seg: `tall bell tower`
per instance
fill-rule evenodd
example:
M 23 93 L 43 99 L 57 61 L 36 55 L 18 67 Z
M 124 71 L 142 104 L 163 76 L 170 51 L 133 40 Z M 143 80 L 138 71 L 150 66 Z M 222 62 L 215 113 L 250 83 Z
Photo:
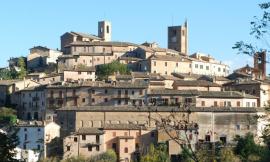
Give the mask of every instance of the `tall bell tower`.
M 104 41 L 111 41 L 111 30 L 112 32 L 111 27 L 111 22 L 107 21 L 99 21 L 98 24 L 98 35 L 101 39 L 102 37 Z
M 168 48 L 171 49 L 178 51 L 183 54 L 187 55 L 188 53 L 188 24 L 186 20 L 184 24 L 185 25 L 179 26 L 169 26 L 168 29 Z

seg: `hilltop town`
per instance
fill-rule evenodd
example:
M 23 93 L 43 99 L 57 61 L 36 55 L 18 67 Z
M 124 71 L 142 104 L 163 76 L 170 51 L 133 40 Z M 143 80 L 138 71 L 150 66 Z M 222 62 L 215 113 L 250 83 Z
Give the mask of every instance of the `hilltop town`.
M 16 148 L 17 152 L 16 157 L 29 162 L 35 162 L 45 158 L 56 157 L 63 159 L 80 156 L 89 157 L 97 156 L 111 149 L 116 153 L 118 161 L 135 161 L 149 150 L 150 145 L 158 143 L 166 144 L 170 158 L 177 161 L 179 154 L 183 149 L 182 145 L 186 145 L 192 149 L 196 150 L 198 144 L 213 143 L 219 142 L 225 145 L 234 145 L 236 136 L 243 136 L 249 133 L 253 134 L 257 143 L 262 143 L 261 137 L 264 121 L 256 116 L 265 115 L 264 108 L 268 106 L 270 95 L 270 80 L 266 75 L 266 53 L 264 52 L 254 54 L 254 65 L 245 65 L 241 68 L 231 71 L 228 65 L 208 54 L 197 52 L 190 55 L 188 47 L 188 22 L 180 26 L 168 26 L 168 44 L 167 48 L 160 47 L 156 42 L 146 42 L 139 44 L 122 41 L 113 41 L 111 21 L 99 21 L 97 35 L 71 31 L 60 36 L 60 49 L 53 49 L 40 45 L 31 47 L 29 54 L 25 57 L 10 58 L 8 67 L 2 68 L 0 72 L 0 106 L 16 109 L 16 118 L 14 124 L 18 129 L 17 136 L 20 142 Z M 3 121 L 0 126 L 2 132 L 6 132 L 6 125 Z

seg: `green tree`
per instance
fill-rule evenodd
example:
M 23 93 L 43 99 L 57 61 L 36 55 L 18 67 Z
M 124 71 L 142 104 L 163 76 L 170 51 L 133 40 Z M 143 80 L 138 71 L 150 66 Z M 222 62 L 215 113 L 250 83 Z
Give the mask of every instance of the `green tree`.
M 2 125 L 11 124 L 11 125 L 15 124 L 17 118 L 16 114 L 16 110 L 12 109 L 13 108 L 1 107 L 0 110 L 0 122 Z
M 23 57 L 20 57 L 18 62 L 20 70 L 18 74 L 18 77 L 21 79 L 23 79 L 26 75 L 27 74 L 25 62 Z
M 167 149 L 167 145 L 163 144 L 159 144 L 159 145 L 155 147 L 152 143 L 149 148 L 148 153 L 146 155 L 142 156 L 141 161 L 142 162 L 169 162 L 170 160 L 169 155 Z
M 233 150 L 229 148 L 223 148 L 222 150 L 221 148 L 220 155 L 220 161 L 223 162 L 241 162 L 240 158 L 234 154 Z
M 106 152 L 99 155 L 95 156 L 91 158 L 90 158 L 89 162 L 116 162 L 117 160 L 117 156 L 115 152 L 116 151 L 114 151 L 110 149 L 111 150 L 107 150 Z
M 268 151 L 266 148 L 255 143 L 254 138 L 254 137 L 252 134 L 248 133 L 247 135 L 243 137 L 237 136 L 235 140 L 236 140 L 237 144 L 235 148 L 234 149 L 235 154 L 238 155 L 241 159 L 243 161 L 247 162 L 264 161 L 264 159 L 268 153 Z
M 108 78 L 108 76 L 113 74 L 117 72 L 119 72 L 121 74 L 129 74 L 130 72 L 127 66 L 128 65 L 122 64 L 118 61 L 114 61 L 108 64 L 105 64 L 97 66 L 96 73 L 98 77 L 99 80 L 103 80 Z
M 1 161 L 8 162 L 17 162 L 20 160 L 14 159 L 14 158 L 16 154 L 16 151 L 14 150 L 19 143 L 19 141 L 16 133 L 17 133 L 13 128 L 9 131 L 9 134 L 8 134 L 1 132 L 0 133 L 0 157 Z M 10 133 L 11 132 L 13 133 Z
M 4 80 L 18 79 L 17 78 L 18 74 L 16 70 L 13 68 L 9 68 L 11 69 L 4 69 L 0 70 L 0 78 Z

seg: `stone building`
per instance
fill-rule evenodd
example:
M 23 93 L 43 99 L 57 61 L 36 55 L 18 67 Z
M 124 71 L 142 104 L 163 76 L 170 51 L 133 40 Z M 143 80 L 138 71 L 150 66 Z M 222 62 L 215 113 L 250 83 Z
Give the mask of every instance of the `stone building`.
M 23 89 L 39 85 L 40 84 L 36 82 L 29 79 L 24 79 L 26 80 L 0 80 L 0 94 L 1 92 L 0 99 L 0 106 L 11 105 L 16 105 L 20 102 L 18 102 L 18 97 L 15 93 Z
M 183 106 L 184 105 L 188 106 L 203 107 L 253 107 L 257 107 L 257 101 L 258 97 L 234 91 L 208 91 L 186 90 L 180 90 L 160 89 L 151 89 L 147 94 L 147 101 L 148 105 L 164 106 L 177 105 Z
M 39 86 L 37 86 L 24 89 L 18 92 L 19 98 L 19 102 L 17 106 L 18 116 L 20 119 L 25 120 L 42 120 L 46 119 L 44 118 L 46 106 L 45 93 L 45 86 L 43 85 Z
M 124 82 L 116 82 L 110 83 L 100 82 L 93 82 L 89 82 L 75 83 L 68 83 L 61 85 L 51 85 L 47 86 L 45 95 L 46 99 L 46 103 L 48 110 L 55 110 L 55 109 L 67 106 L 72 106 L 79 107 L 83 106 L 100 105 L 112 105 L 116 106 L 139 105 L 145 105 L 145 100 L 146 90 L 148 85 L 144 81 Z
M 87 67 L 81 66 L 83 67 L 78 67 L 74 69 L 73 68 L 65 69 L 63 70 L 64 76 L 64 81 L 66 82 L 70 82 L 87 81 L 95 81 L 96 77 L 95 72 L 96 71 L 95 67 Z
M 168 27 L 168 48 L 171 49 L 178 51 L 183 54 L 187 55 L 188 53 L 188 26 L 187 21 L 181 26 L 172 26 Z
M 90 157 L 105 152 L 104 139 L 104 131 L 97 128 L 88 128 L 82 127 L 84 128 L 81 128 L 76 132 L 68 136 L 63 139 L 63 157 L 64 159 L 72 157 L 75 157 L 80 155 L 86 157 Z
M 49 65 L 50 64 L 56 64 L 57 62 L 58 57 L 62 55 L 62 52 L 61 52 L 57 50 L 50 49 L 46 47 L 38 46 L 36 46 L 30 49 L 30 54 L 28 54 L 27 59 L 27 68 L 28 70 L 32 70 L 34 71 L 45 67 Z
M 189 80 L 191 81 L 183 80 L 176 80 L 173 84 L 173 89 L 178 90 L 190 90 L 207 91 L 221 91 L 221 86 L 219 85 L 218 84 L 203 80 Z
M 258 130 L 257 115 L 261 110 L 256 108 L 222 107 L 224 108 L 216 107 L 206 107 L 202 108 L 196 107 L 186 108 L 182 107 L 168 106 L 126 107 L 100 106 L 86 106 L 84 107 L 65 107 L 57 110 L 58 120 L 57 122 L 61 125 L 61 135 L 66 136 L 70 132 L 74 132 L 83 127 L 93 127 L 102 128 L 104 124 L 123 124 L 128 123 L 139 124 L 143 124 L 147 127 L 154 129 L 156 128 L 156 121 L 173 113 L 175 117 L 175 120 L 181 120 L 198 123 L 199 129 L 198 140 L 203 141 L 210 141 L 210 142 L 223 140 L 228 143 L 232 142 L 237 134 L 242 136 L 249 132 L 253 134 L 257 137 Z
M 230 83 L 225 84 L 223 85 L 223 89 L 227 91 L 239 91 L 243 93 L 253 95 L 258 97 L 258 102 L 257 100 L 258 106 L 259 107 L 265 107 L 269 106 L 269 102 L 270 98 L 269 93 L 270 95 L 270 90 L 269 86 L 270 86 L 269 82 L 267 80 L 263 81 L 253 80 L 248 79 L 244 80 L 236 80 Z
M 214 58 L 209 55 L 204 54 L 202 53 L 198 53 L 198 52 L 193 54 L 189 57 L 191 60 L 191 70 L 193 74 L 205 75 L 216 76 L 227 76 L 229 73 L 229 66 L 225 64 L 220 61 L 215 60 Z
M 64 138 L 64 159 L 73 156 L 84 155 L 82 156 L 90 157 L 94 155 L 97 155 L 109 149 L 111 149 L 115 151 L 117 155 L 118 161 L 124 161 L 122 162 L 136 160 L 143 151 L 146 151 L 150 144 L 156 141 L 156 137 L 155 132 L 153 132 L 142 125 L 130 124 L 107 124 L 100 128 L 86 127 L 79 128 L 75 133 Z

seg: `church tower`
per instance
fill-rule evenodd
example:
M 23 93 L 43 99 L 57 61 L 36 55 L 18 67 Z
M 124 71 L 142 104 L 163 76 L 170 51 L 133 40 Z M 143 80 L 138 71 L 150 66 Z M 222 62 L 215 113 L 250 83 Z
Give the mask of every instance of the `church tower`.
M 184 24 L 185 25 L 179 26 L 169 26 L 168 29 L 168 48 L 171 49 L 178 51 L 183 54 L 187 55 L 188 53 L 188 25 L 186 20 Z
M 98 24 L 98 37 L 102 38 L 104 41 L 111 41 L 111 22 L 107 21 L 99 21 Z

